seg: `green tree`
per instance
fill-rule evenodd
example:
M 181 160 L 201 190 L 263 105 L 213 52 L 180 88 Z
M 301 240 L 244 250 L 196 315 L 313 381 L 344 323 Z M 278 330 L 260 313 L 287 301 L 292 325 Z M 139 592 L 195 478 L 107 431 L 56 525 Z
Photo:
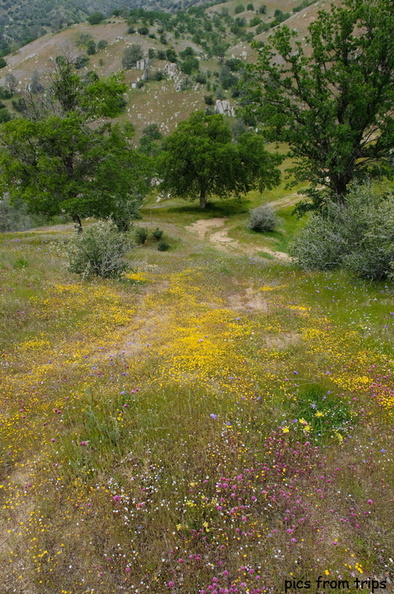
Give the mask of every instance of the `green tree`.
M 105 18 L 105 16 L 103 13 L 99 12 L 95 12 L 88 17 L 88 22 L 92 25 L 100 24 Z
M 339 7 L 332 6 L 331 12 L 319 11 L 318 17 L 310 26 L 306 39 L 299 41 L 296 33 L 284 25 L 271 36 L 268 44 L 260 50 L 257 66 L 252 67 L 252 109 L 262 121 L 268 123 L 267 130 L 270 137 L 287 142 L 295 165 L 291 171 L 297 180 L 309 180 L 311 187 L 309 194 L 312 201 L 298 206 L 299 213 L 312 208 L 322 209 L 329 198 L 345 203 L 350 184 L 354 179 L 375 176 L 391 175 L 393 171 L 394 122 L 392 107 L 394 103 L 394 5 L 392 0 L 347 0 Z
M 240 137 L 237 144 L 233 144 L 229 127 L 222 115 L 205 115 L 201 112 L 194 112 L 187 121 L 180 123 L 176 131 L 165 139 L 163 145 L 164 151 L 160 157 L 159 173 L 163 180 L 161 186 L 163 190 L 185 199 L 199 199 L 200 207 L 204 209 L 210 196 L 219 194 L 222 198 L 246 193 L 253 188 L 271 188 L 279 182 L 279 172 L 276 167 L 282 159 L 278 155 L 269 154 L 265 149 L 262 137 L 248 132 Z
M 8 191 L 14 200 L 22 199 L 28 205 L 31 212 L 53 215 L 65 212 L 71 215 L 76 223 L 81 227 L 80 218 L 86 216 L 105 218 L 112 217 L 120 228 L 127 228 L 129 221 L 136 216 L 138 207 L 148 188 L 148 160 L 133 149 L 132 141 L 133 131 L 130 125 L 122 128 L 109 122 L 99 124 L 98 118 L 116 117 L 124 108 L 123 94 L 125 87 L 124 83 L 116 77 L 91 82 L 82 80 L 67 60 L 60 60 L 52 83 L 46 94 L 49 98 L 47 104 L 42 104 L 36 109 L 30 106 L 25 110 L 25 117 L 12 120 L 2 125 L 0 131 L 0 187 L 2 191 Z
M 141 45 L 137 44 L 133 44 L 125 49 L 124 54 L 122 58 L 122 65 L 124 69 L 130 69 L 135 67 L 136 63 L 143 58 L 143 51 Z

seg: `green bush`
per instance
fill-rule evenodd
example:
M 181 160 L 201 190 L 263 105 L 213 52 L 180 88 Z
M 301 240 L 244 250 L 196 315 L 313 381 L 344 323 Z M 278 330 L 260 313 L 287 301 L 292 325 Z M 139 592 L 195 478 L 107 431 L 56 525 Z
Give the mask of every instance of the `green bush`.
M 277 227 L 279 220 L 275 212 L 271 206 L 264 204 L 254 209 L 250 210 L 249 228 L 254 231 L 261 232 L 273 231 Z
M 146 241 L 148 237 L 148 230 L 145 228 L 140 227 L 135 230 L 135 240 L 138 245 L 143 245 Z
M 20 201 L 11 203 L 8 197 L 0 199 L 0 233 L 2 232 L 21 231 L 26 230 L 45 224 L 45 218 L 38 215 L 33 215 L 29 213 L 26 204 Z
M 163 235 L 163 231 L 159 228 L 156 228 L 152 233 L 153 238 L 159 241 L 160 240 L 161 240 Z
M 342 261 L 343 252 L 346 248 L 346 242 L 339 231 L 334 224 L 334 220 L 331 217 L 327 218 L 314 214 L 299 237 L 295 241 L 292 245 L 290 251 L 291 256 L 297 260 L 299 265 L 305 270 L 331 270 L 339 267 Z
M 158 250 L 161 251 L 165 251 L 169 250 L 170 246 L 165 240 L 161 240 L 158 245 Z
M 125 234 L 118 231 L 114 221 L 101 221 L 90 226 L 82 233 L 76 234 L 67 247 L 69 266 L 69 271 L 79 274 L 85 278 L 92 276 L 98 276 L 106 278 L 119 278 L 124 272 L 130 268 L 124 257 L 131 246 L 129 238 Z
M 88 20 L 89 24 L 94 25 L 99 24 L 105 19 L 105 15 L 103 13 L 99 12 L 95 12 L 89 16 L 87 20 Z
M 329 203 L 326 213 L 313 215 L 303 231 L 291 247 L 291 255 L 296 258 L 301 267 L 305 269 L 317 269 L 324 270 L 342 267 L 349 270 L 358 276 L 372 280 L 382 279 L 392 276 L 392 268 L 394 260 L 394 195 L 378 196 L 367 185 L 362 187 L 354 187 L 347 197 L 346 204 Z
M 97 44 L 97 50 L 99 50 L 100 51 L 105 49 L 108 45 L 108 41 L 107 41 L 103 39 L 101 40 L 99 40 Z

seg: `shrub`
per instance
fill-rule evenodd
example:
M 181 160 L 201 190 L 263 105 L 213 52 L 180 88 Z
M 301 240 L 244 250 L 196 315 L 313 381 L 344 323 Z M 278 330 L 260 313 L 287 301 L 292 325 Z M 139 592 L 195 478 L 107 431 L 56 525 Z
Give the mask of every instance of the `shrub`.
M 124 69 L 130 69 L 134 67 L 138 61 L 143 58 L 143 51 L 141 45 L 137 44 L 133 44 L 125 49 L 122 59 L 122 65 Z
M 130 248 L 130 242 L 128 238 L 125 234 L 119 232 L 113 221 L 100 221 L 86 229 L 83 233 L 75 235 L 68 245 L 68 250 L 69 270 L 80 275 L 85 278 L 92 276 L 100 276 L 106 278 L 118 278 L 130 267 L 124 259 L 125 254 Z
M 135 230 L 135 240 L 138 245 L 143 245 L 146 241 L 148 237 L 148 230 L 145 228 L 140 227 Z
M 262 205 L 250 211 L 249 229 L 260 232 L 272 231 L 277 227 L 279 220 L 275 212 L 271 206 L 267 205 Z
M 92 14 L 87 19 L 90 24 L 93 25 L 99 24 L 105 20 L 105 16 L 103 13 L 99 12 L 96 12 Z
M 80 55 L 75 58 L 74 65 L 76 69 L 81 69 L 89 63 L 89 59 L 87 55 Z
M 170 247 L 170 246 L 165 240 L 161 240 L 158 244 L 158 250 L 161 251 L 168 251 Z
M 157 228 L 152 232 L 152 234 L 153 238 L 157 240 L 161 240 L 163 235 L 163 231 L 161 229 Z
M 1 199 L 0 200 L 0 233 L 4 232 L 19 231 L 27 230 L 46 223 L 45 218 L 38 215 L 29 214 L 26 204 L 20 201 L 14 202 L 11 203 L 10 198 L 6 197 Z
M 301 267 L 305 269 L 318 269 L 322 270 L 342 267 L 349 270 L 358 276 L 372 280 L 384 279 L 391 276 L 394 259 L 394 195 L 378 196 L 373 193 L 370 187 L 367 185 L 362 187 L 357 186 L 353 188 L 347 197 L 346 204 L 329 203 L 326 213 L 313 215 L 303 231 L 291 247 L 291 255 L 297 259 Z
M 107 41 L 103 39 L 101 40 L 99 40 L 97 44 L 97 50 L 99 50 L 100 51 L 105 49 L 108 45 L 108 41 Z
M 94 25 L 101 23 L 105 18 L 105 16 L 103 13 L 99 12 L 95 12 L 89 16 L 87 20 L 88 20 L 89 24 Z
M 344 240 L 341 234 L 335 227 L 332 220 L 315 214 L 313 215 L 301 234 L 295 241 L 291 247 L 290 252 L 291 256 L 295 258 L 300 266 L 305 270 L 310 270 L 314 269 L 323 270 L 331 270 L 336 268 L 341 264 L 343 251 L 346 247 Z

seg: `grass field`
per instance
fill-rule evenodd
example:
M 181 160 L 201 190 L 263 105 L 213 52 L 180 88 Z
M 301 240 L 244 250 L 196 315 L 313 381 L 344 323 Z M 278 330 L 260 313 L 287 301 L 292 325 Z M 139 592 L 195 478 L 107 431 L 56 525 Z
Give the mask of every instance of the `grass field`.
M 196 594 L 301 592 L 310 584 L 310 592 L 392 591 L 394 474 L 392 433 L 394 405 L 393 376 L 393 285 L 365 283 L 340 273 L 304 273 L 292 263 L 256 256 L 266 245 L 286 252 L 288 235 L 296 232 L 300 224 L 290 217 L 289 204 L 277 210 L 284 220 L 282 230 L 263 239 L 244 229 L 247 207 L 221 203 L 202 216 L 196 208 L 174 203 L 147 206 L 141 226 L 163 229 L 173 249 L 160 253 L 154 241 L 129 253 L 134 270 L 120 281 L 82 280 L 66 270 L 64 244 L 73 227 L 0 235 L 1 356 L 0 361 L 1 451 L 0 572 L 1 594 L 169 593 Z M 221 251 L 184 228 L 204 217 L 222 217 L 229 234 L 248 247 L 249 253 Z

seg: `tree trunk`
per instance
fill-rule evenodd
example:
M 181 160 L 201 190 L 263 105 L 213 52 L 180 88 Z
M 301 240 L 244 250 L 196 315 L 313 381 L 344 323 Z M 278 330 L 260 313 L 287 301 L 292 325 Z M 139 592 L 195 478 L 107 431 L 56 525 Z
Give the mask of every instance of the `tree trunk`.
M 73 214 L 72 217 L 76 231 L 78 232 L 76 233 L 82 233 L 82 223 L 79 215 L 77 214 Z
M 200 209 L 205 209 L 206 207 L 207 202 L 206 199 L 206 193 L 205 189 L 201 189 L 200 194 Z
M 336 200 L 340 204 L 345 204 L 346 200 L 346 195 L 348 192 L 348 187 L 350 182 L 352 178 L 348 173 L 344 173 L 344 174 L 336 176 L 333 178 L 334 184 L 333 183 Z

